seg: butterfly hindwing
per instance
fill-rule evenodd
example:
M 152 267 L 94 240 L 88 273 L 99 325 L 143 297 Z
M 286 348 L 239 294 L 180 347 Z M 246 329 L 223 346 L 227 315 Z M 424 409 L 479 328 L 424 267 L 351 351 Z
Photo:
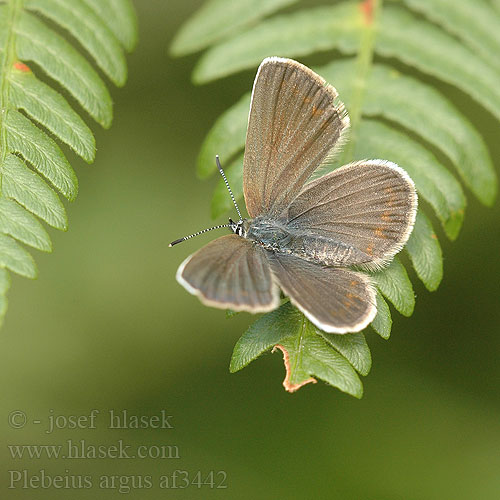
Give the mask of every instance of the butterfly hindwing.
M 375 291 L 368 278 L 365 274 L 342 268 L 332 267 L 325 267 L 306 261 L 295 256 L 279 253 L 273 254 L 269 253 L 269 257 L 272 271 L 280 287 L 290 298 L 292 303 L 305 314 L 307 318 L 319 328 L 327 332 L 340 333 L 357 332 L 366 327 L 373 319 L 376 313 L 376 300 Z
M 213 307 L 238 311 L 263 312 L 275 309 L 279 304 L 279 291 L 273 282 L 265 250 L 249 241 L 235 234 L 220 237 L 203 247 L 183 262 L 177 272 L 177 280 L 191 293 L 198 296 L 202 302 Z
M 293 60 L 272 57 L 264 60 L 259 67 L 253 88 L 246 142 L 243 172 L 243 184 L 246 206 L 251 218 L 264 214 L 276 218 L 295 198 L 311 174 L 326 157 L 338 141 L 342 133 L 349 126 L 349 120 L 343 104 L 339 101 L 337 91 L 310 69 Z
M 344 166 L 306 185 L 289 207 L 285 215 L 286 224 L 292 228 L 307 228 L 308 234 L 322 237 L 333 242 L 340 242 L 353 248 L 352 254 L 357 257 L 349 265 L 361 265 L 370 269 L 377 269 L 389 261 L 406 243 L 414 224 L 417 206 L 417 196 L 414 184 L 406 172 L 393 163 L 380 160 L 365 160 Z

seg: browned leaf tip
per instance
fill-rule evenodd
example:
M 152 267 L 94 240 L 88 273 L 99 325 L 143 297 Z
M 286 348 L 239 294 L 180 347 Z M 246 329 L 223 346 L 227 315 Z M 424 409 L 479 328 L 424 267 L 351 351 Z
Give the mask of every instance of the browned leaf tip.
M 286 375 L 283 384 L 285 390 L 292 393 L 295 392 L 303 386 L 309 383 L 317 383 L 317 380 L 312 377 L 301 382 L 296 384 L 290 382 L 291 373 L 290 368 L 289 355 L 287 351 L 283 346 L 278 344 L 273 347 L 272 353 L 274 353 L 277 349 L 281 350 L 283 354 L 283 358 L 286 371 Z

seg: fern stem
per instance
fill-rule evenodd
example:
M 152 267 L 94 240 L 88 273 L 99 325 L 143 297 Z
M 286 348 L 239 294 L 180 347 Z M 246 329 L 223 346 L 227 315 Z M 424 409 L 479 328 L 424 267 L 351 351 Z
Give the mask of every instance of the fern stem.
M 342 157 L 342 165 L 353 161 L 354 147 L 362 115 L 363 102 L 367 83 L 372 67 L 378 21 L 382 6 L 382 0 L 363 0 L 359 5 L 363 19 L 363 31 L 360 43 L 360 47 L 356 62 L 356 67 L 349 112 L 351 124 L 350 131 L 350 139 L 344 150 Z
M 9 94 L 8 81 L 12 66 L 16 58 L 15 50 L 14 29 L 18 16 L 23 6 L 23 0 L 9 0 L 7 3 L 7 30 L 5 48 L 3 57 L 1 61 L 0 70 L 0 168 L 4 163 L 7 156 L 7 145 L 6 128 L 4 124 L 7 117 L 7 113 L 9 106 Z M 2 176 L 0 170 L 0 196 L 2 192 Z
M 306 332 L 306 324 L 307 320 L 305 316 L 301 313 L 301 320 L 302 322 L 300 332 L 296 339 L 295 346 L 296 352 L 300 353 L 303 349 L 303 342 L 304 336 Z M 293 369 L 290 370 L 292 373 L 296 371 L 297 365 L 299 360 L 299 356 L 297 356 L 294 364 Z

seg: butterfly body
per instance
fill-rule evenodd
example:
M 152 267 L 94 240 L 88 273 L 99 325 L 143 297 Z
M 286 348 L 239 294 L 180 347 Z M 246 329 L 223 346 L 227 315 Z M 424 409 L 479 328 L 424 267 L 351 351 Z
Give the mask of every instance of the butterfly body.
M 308 183 L 310 176 L 342 142 L 342 138 L 349 125 L 348 115 L 335 89 L 310 69 L 293 60 L 273 57 L 264 60 L 260 66 L 253 87 L 243 166 L 243 190 L 249 218 L 243 219 L 236 204 L 240 220 L 226 225 L 235 233 L 217 238 L 186 259 L 178 268 L 177 279 L 188 291 L 210 306 L 238 311 L 263 312 L 277 308 L 280 303 L 280 288 L 303 314 L 320 329 L 333 333 L 359 332 L 374 319 L 376 312 L 376 293 L 369 276 L 357 269 L 377 270 L 387 264 L 408 240 L 416 218 L 417 196 L 413 182 L 405 171 L 393 163 L 382 160 L 364 160 L 348 164 Z
M 369 255 L 365 254 L 354 247 L 321 235 L 312 235 L 307 231 L 284 222 L 279 219 L 275 220 L 262 217 L 243 221 L 243 237 L 248 238 L 268 251 L 290 255 L 321 265 L 330 266 L 343 266 L 358 265 L 371 260 Z

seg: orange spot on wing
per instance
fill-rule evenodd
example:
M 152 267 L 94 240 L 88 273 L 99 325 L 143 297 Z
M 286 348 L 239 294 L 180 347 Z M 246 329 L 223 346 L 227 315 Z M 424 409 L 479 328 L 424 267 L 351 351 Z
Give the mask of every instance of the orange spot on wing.
M 377 227 L 375 230 L 375 235 L 381 238 L 387 238 L 386 234 L 384 232 L 383 228 Z
M 13 63 L 13 68 L 23 72 L 31 72 L 31 69 L 25 64 L 19 61 L 15 61 L 17 62 Z
M 391 212 L 385 211 L 387 212 L 383 212 L 381 216 L 382 220 L 386 221 L 390 221 L 391 220 L 390 213 Z
M 389 186 L 383 189 L 389 195 L 390 195 L 388 200 L 386 202 L 387 205 L 390 206 L 394 206 L 395 202 L 399 201 L 397 195 L 394 195 L 394 189 L 391 187 Z
M 358 281 L 354 280 L 353 279 L 350 283 L 350 286 L 353 287 L 357 286 L 359 283 Z
M 360 300 L 359 296 L 350 292 L 349 291 L 346 295 L 346 299 L 342 301 L 344 305 L 347 309 L 353 308 L 351 307 L 356 303 L 354 302 L 359 302 Z
M 324 112 L 324 110 L 317 107 L 318 106 L 313 105 L 313 109 L 312 114 L 315 116 L 322 115 Z
M 365 252 L 369 255 L 373 255 L 373 245 L 369 245 L 366 249 Z

